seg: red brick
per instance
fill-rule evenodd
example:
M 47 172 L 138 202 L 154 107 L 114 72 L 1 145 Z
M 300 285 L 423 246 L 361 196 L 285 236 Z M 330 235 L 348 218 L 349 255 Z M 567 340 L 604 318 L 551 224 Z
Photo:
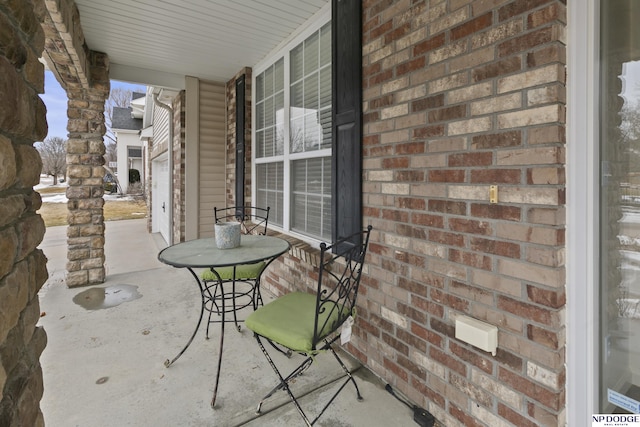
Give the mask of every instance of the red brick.
M 545 27 L 504 42 L 497 46 L 498 57 L 505 57 L 529 50 L 538 46 L 554 41 L 554 35 L 552 27 Z
M 448 166 L 453 167 L 458 167 L 465 166 L 469 167 L 480 166 L 491 166 L 493 159 L 493 153 L 487 152 L 473 152 L 471 153 L 463 153 L 453 154 L 449 156 L 448 161 Z
M 411 24 L 408 22 L 400 26 L 396 27 L 395 26 L 392 30 L 385 34 L 384 40 L 384 44 L 387 45 L 404 36 L 411 30 Z
M 487 28 L 491 26 L 492 22 L 493 16 L 491 12 L 482 15 L 477 17 L 463 24 L 456 27 L 451 30 L 451 40 L 457 40 L 461 38 L 466 37 L 472 34 Z
M 405 211 L 392 210 L 388 209 L 384 209 L 382 212 L 382 218 L 386 220 L 407 223 L 409 219 L 409 213 Z
M 372 324 L 366 320 L 364 320 L 359 309 L 358 316 L 357 326 L 367 333 L 375 337 L 379 337 L 380 336 L 380 332 L 378 328 L 377 328 Z
M 411 348 L 417 349 L 420 353 L 426 353 L 426 349 L 427 345 L 425 341 L 417 336 L 404 330 L 399 329 L 396 334 L 397 338 L 409 345 L 410 349 Z
M 370 319 L 372 325 L 377 328 L 388 333 L 392 333 L 394 329 L 394 325 L 390 322 L 377 315 L 372 313 Z
M 564 395 L 561 393 L 557 393 L 549 390 L 519 375 L 501 367 L 500 366 L 498 373 L 498 379 L 519 392 L 542 404 L 547 407 L 557 411 L 564 405 Z
M 522 136 L 521 131 L 511 131 L 495 134 L 489 134 L 474 136 L 472 139 L 472 147 L 476 149 L 487 149 L 503 147 L 510 147 L 522 145 Z
M 512 353 L 503 349 L 498 348 L 497 353 L 495 359 L 499 364 L 508 366 L 512 368 L 513 370 L 518 371 L 522 370 L 524 362 L 520 356 Z
M 483 169 L 479 170 L 472 170 L 470 183 L 507 184 L 520 184 L 521 170 L 517 169 Z
M 498 11 L 498 20 L 503 21 L 511 18 L 517 15 L 531 11 L 547 3 L 553 2 L 556 0 L 520 0 L 516 1 L 513 1 L 502 7 Z
M 398 355 L 397 359 L 398 365 L 402 367 L 416 376 L 420 378 L 426 378 L 426 372 L 425 368 L 421 366 L 416 364 L 405 357 Z
M 441 334 L 450 338 L 455 338 L 455 327 L 452 325 L 444 322 L 431 316 L 429 324 L 433 331 Z
M 566 295 L 564 291 L 557 291 L 544 289 L 531 285 L 527 285 L 527 295 L 530 301 L 553 308 L 560 308 L 564 306 L 566 302 Z
M 382 164 L 383 169 L 397 169 L 401 168 L 406 169 L 409 167 L 409 163 L 410 161 L 409 157 L 395 157 L 383 159 Z
M 467 109 L 466 105 L 458 105 L 456 106 L 448 107 L 435 110 L 429 111 L 428 115 L 428 119 L 429 123 L 434 123 L 453 120 L 463 118 L 467 116 Z
M 394 349 L 394 351 L 398 352 L 404 355 L 408 356 L 409 352 L 409 346 L 403 343 L 391 335 L 387 333 L 382 333 L 381 336 L 383 342 L 384 342 Z
M 416 281 L 401 277 L 398 277 L 398 286 L 403 289 L 410 291 L 412 293 L 426 297 L 428 293 L 428 286 L 421 282 Z
M 428 182 L 446 182 L 461 183 L 465 181 L 465 170 L 429 170 L 428 175 Z
M 456 249 L 449 249 L 449 261 L 485 270 L 490 271 L 492 267 L 492 263 L 491 258 L 482 254 L 463 251 Z M 463 304 L 464 309 L 466 310 L 467 306 L 466 304 Z M 463 307 L 456 306 L 456 308 L 461 308 Z
M 480 423 L 471 415 L 467 414 L 467 412 L 460 409 L 454 404 L 450 402 L 449 409 L 449 413 L 455 418 L 463 425 L 466 427 L 482 427 L 485 425 Z
M 449 221 L 449 226 L 452 231 L 456 231 L 466 233 L 476 234 L 487 235 L 492 233 L 492 229 L 489 223 L 485 221 L 481 221 L 469 219 L 451 218 Z
M 443 46 L 446 41 L 445 33 L 441 33 L 427 40 L 421 42 L 414 45 L 413 50 L 413 55 L 418 56 L 425 53 Z
M 400 171 L 396 172 L 395 177 L 396 182 L 425 182 L 425 174 L 423 170 L 407 170 L 405 171 Z
M 411 332 L 417 336 L 422 338 L 431 344 L 436 346 L 442 349 L 443 343 L 443 337 L 429 329 L 422 326 L 414 322 L 411 322 Z
M 520 245 L 513 243 L 488 239 L 477 237 L 470 238 L 470 248 L 481 253 L 487 253 L 512 258 L 519 259 L 521 254 Z
M 368 65 L 363 67 L 362 74 L 365 79 L 368 79 L 369 76 L 375 75 L 381 72 L 382 70 L 382 63 L 380 62 L 376 62 L 376 63 Z M 373 101 L 369 101 L 370 103 Z
M 467 348 L 458 344 L 458 343 L 451 341 L 449 344 L 449 350 L 458 357 L 463 360 L 475 366 L 490 375 L 493 371 L 493 362 L 489 358 L 482 356 L 474 351 L 470 350 Z
M 383 363 L 384 367 L 389 370 L 398 377 L 405 382 L 408 381 L 408 375 L 407 371 L 392 361 L 385 357 Z
M 429 200 L 428 205 L 429 211 L 434 212 L 440 212 L 449 214 L 460 215 L 465 215 L 467 210 L 467 204 L 464 202 L 457 202 L 445 200 Z
M 445 407 L 445 400 L 441 393 L 436 392 L 426 385 L 421 379 L 414 376 L 411 379 L 411 386 L 413 387 L 429 401 L 434 403 L 441 407 Z
M 437 95 L 423 98 L 416 100 L 411 103 L 411 108 L 412 112 L 422 111 L 424 110 L 441 107 L 444 105 L 444 94 L 439 94 Z
M 394 78 L 393 71 L 394 70 L 389 69 L 381 72 L 377 74 L 372 75 L 369 79 L 366 79 L 371 86 L 372 86 L 383 83 L 390 80 Z
M 451 355 L 432 346 L 430 347 L 428 355 L 433 359 L 438 362 L 455 372 L 465 377 L 467 373 L 467 367 L 465 364 L 453 357 Z
M 426 313 L 425 313 L 410 306 L 399 302 L 397 305 L 398 313 L 403 315 L 419 323 L 426 323 Z
M 380 113 L 377 111 L 374 111 L 363 114 L 363 123 L 365 124 L 378 122 L 380 119 Z
M 393 22 L 394 21 L 390 20 L 380 24 L 376 28 L 372 28 L 369 34 L 372 40 L 377 38 L 380 37 L 393 29 Z
M 464 238 L 462 235 L 443 231 L 435 230 L 429 230 L 429 240 L 433 242 L 446 244 L 446 245 L 462 247 L 464 246 Z
M 566 6 L 555 3 L 556 4 L 551 4 L 544 8 L 532 12 L 527 18 L 527 28 L 533 28 L 548 24 L 555 22 L 560 22 L 566 25 Z
M 532 341 L 545 346 L 552 349 L 557 350 L 559 349 L 559 339 L 557 333 L 529 324 L 527 327 L 527 338 Z
M 522 69 L 521 61 L 519 57 L 511 57 L 506 59 L 478 67 L 472 70 L 472 81 L 477 82 L 494 78 L 499 76 L 513 73 Z
M 380 143 L 380 136 L 376 134 L 372 134 L 364 136 L 363 140 L 363 144 L 366 146 L 377 145 Z
M 548 410 L 533 402 L 527 402 L 527 411 L 528 415 L 536 420 L 539 426 L 550 427 L 556 427 L 561 424 L 558 419 L 558 415 L 550 412 Z
M 399 64 L 396 68 L 396 76 L 398 77 L 411 72 L 424 68 L 427 59 L 423 56 L 417 58 L 410 61 Z
M 445 131 L 444 125 L 436 125 L 432 126 L 428 126 L 412 130 L 412 138 L 417 139 L 430 138 L 440 136 L 444 136 L 444 129 Z
M 398 208 L 416 210 L 424 210 L 426 207 L 426 201 L 420 198 L 398 197 L 397 200 L 396 205 Z
M 495 204 L 479 204 L 475 203 L 471 205 L 471 215 L 475 217 L 506 220 L 511 221 L 521 221 L 521 208 L 517 207 Z
M 443 228 L 444 226 L 444 221 L 443 217 L 436 215 L 417 213 L 411 213 L 411 221 L 413 224 L 426 226 L 430 227 Z
M 388 94 L 381 97 L 373 99 L 369 101 L 369 108 L 372 109 L 377 109 L 393 105 L 394 101 L 394 95 L 392 94 Z
M 425 152 L 425 146 L 424 142 L 410 142 L 412 143 L 407 143 L 395 145 L 395 149 L 396 153 L 400 155 L 405 154 L 420 154 Z
M 533 422 L 519 414 L 514 411 L 502 403 L 498 402 L 498 415 L 510 422 L 510 423 L 519 427 L 537 427 L 538 425 L 537 423 Z
M 444 315 L 444 307 L 441 305 L 433 303 L 427 299 L 419 296 L 415 294 L 413 294 L 410 299 L 410 303 L 415 306 L 415 307 L 428 313 L 436 316 L 440 318 Z
M 424 240 L 427 236 L 427 232 L 423 228 L 419 227 L 414 227 L 408 224 L 397 224 L 396 230 L 399 235 L 404 236 L 410 237 L 414 239 Z
M 415 266 L 424 268 L 425 264 L 425 257 L 417 255 L 402 251 L 395 251 L 394 258 L 399 261 Z
M 497 307 L 525 319 L 528 319 L 542 324 L 551 325 L 553 322 L 553 314 L 551 310 L 529 304 L 504 296 L 498 296 Z
M 556 45 L 547 46 L 529 53 L 528 52 L 526 61 L 528 69 L 542 66 L 547 64 L 560 62 L 558 63 L 566 64 L 566 46 L 559 44 L 554 44 Z

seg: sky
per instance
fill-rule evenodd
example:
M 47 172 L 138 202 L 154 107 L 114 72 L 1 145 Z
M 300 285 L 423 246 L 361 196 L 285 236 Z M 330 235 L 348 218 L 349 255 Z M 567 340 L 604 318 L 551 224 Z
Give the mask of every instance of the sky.
M 67 97 L 65 92 L 60 85 L 51 71 L 45 69 L 45 93 L 40 95 L 47 108 L 47 121 L 49 130 L 46 138 L 59 137 L 67 140 Z M 111 83 L 111 88 L 121 87 L 125 89 L 140 89 L 144 90 L 144 87 L 138 84 L 133 84 L 112 80 Z

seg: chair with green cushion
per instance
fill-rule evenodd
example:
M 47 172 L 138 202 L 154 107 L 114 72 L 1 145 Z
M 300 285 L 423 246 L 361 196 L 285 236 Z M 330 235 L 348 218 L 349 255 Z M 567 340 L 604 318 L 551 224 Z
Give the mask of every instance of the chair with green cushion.
M 285 390 L 308 426 L 313 425 L 350 380 L 355 387 L 358 400 L 362 400 L 356 381 L 333 348 L 333 344 L 342 335 L 337 332 L 346 321 L 351 322 L 355 316 L 356 299 L 370 234 L 372 227 L 368 226 L 366 230 L 342 239 L 329 246 L 323 243 L 321 247 L 317 286 L 314 293 L 292 292 L 276 299 L 254 311 L 246 318 L 245 323 L 248 329 L 252 330 L 260 348 L 278 377 L 280 382 L 260 401 L 257 410 L 258 415 L 265 400 L 279 390 Z M 345 381 L 316 417 L 311 421 L 301 407 L 290 387 L 290 382 L 309 368 L 319 353 L 327 350 L 331 352 L 346 374 Z M 282 375 L 265 347 L 263 339 L 280 352 L 290 355 L 293 351 L 304 356 L 304 361 L 286 377 Z
M 216 322 L 211 321 L 212 313 L 220 314 L 220 307 L 216 304 L 222 297 L 219 293 L 217 284 L 221 281 L 232 283 L 232 292 L 224 296 L 225 300 L 233 301 L 233 306 L 225 311 L 233 313 L 235 326 L 240 330 L 239 322 L 236 315 L 237 309 L 235 305 L 239 296 L 246 296 L 252 300 L 248 303 L 255 309 L 263 303 L 259 286 L 259 282 L 262 271 L 265 267 L 265 262 L 258 263 L 204 270 L 200 275 L 204 286 L 210 294 L 209 303 L 213 305 L 209 311 L 209 315 L 205 337 L 209 337 L 209 325 Z M 239 222 L 241 226 L 241 233 L 245 235 L 252 234 L 266 235 L 267 230 L 270 207 L 263 208 L 248 206 L 233 206 L 225 208 L 214 207 L 214 219 L 217 224 L 224 222 Z

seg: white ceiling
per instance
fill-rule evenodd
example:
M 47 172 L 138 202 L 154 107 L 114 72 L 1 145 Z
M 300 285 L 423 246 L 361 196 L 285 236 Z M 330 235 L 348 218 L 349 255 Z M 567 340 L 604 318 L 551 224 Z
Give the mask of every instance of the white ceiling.
M 129 82 L 179 88 L 184 87 L 184 76 L 193 76 L 209 80 L 226 82 L 245 66 L 253 66 L 279 45 L 288 36 L 299 31 L 305 22 L 329 3 L 329 0 L 88 0 L 75 0 L 80 13 L 80 20 L 88 46 L 91 50 L 108 53 L 111 64 L 110 78 Z

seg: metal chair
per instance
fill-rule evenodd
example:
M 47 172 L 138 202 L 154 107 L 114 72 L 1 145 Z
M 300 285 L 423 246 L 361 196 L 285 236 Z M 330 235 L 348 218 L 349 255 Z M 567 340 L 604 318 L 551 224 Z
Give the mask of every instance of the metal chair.
M 356 390 L 358 400 L 362 400 L 356 381 L 333 348 L 333 344 L 341 335 L 335 332 L 346 322 L 352 323 L 355 312 L 356 300 L 370 233 L 372 227 L 368 226 L 366 230 L 340 240 L 329 246 L 321 244 L 321 263 L 319 267 L 317 287 L 315 293 L 293 292 L 280 297 L 256 310 L 246 318 L 245 323 L 248 329 L 252 330 L 260 348 L 278 377 L 280 382 L 260 401 L 257 410 L 258 415 L 265 400 L 279 390 L 285 390 L 308 426 L 313 425 L 348 383 L 352 382 Z M 326 350 L 331 352 L 346 374 L 346 380 L 311 422 L 298 402 L 290 387 L 290 382 L 309 368 L 319 353 Z M 305 356 L 304 361 L 286 377 L 281 374 L 263 343 L 263 339 L 280 352 L 290 355 L 295 352 Z
M 263 303 L 260 291 L 260 278 L 262 271 L 267 266 L 265 262 L 212 269 L 208 269 L 202 272 L 201 278 L 208 295 L 206 303 L 209 314 L 205 337 L 209 339 L 209 325 L 220 321 L 210 319 L 213 313 L 222 314 L 219 304 L 221 297 L 233 303 L 229 305 L 224 304 L 225 312 L 232 312 L 235 326 L 239 331 L 241 328 L 237 316 L 238 310 L 250 305 L 255 309 Z M 233 206 L 225 208 L 214 207 L 214 215 L 215 223 L 228 222 L 239 222 L 241 226 L 241 233 L 245 235 L 252 234 L 266 235 L 267 230 L 270 207 L 263 208 L 248 206 Z M 222 295 L 218 285 L 220 281 L 232 283 L 232 290 Z M 244 297 L 247 302 L 238 306 L 237 302 L 243 300 Z

